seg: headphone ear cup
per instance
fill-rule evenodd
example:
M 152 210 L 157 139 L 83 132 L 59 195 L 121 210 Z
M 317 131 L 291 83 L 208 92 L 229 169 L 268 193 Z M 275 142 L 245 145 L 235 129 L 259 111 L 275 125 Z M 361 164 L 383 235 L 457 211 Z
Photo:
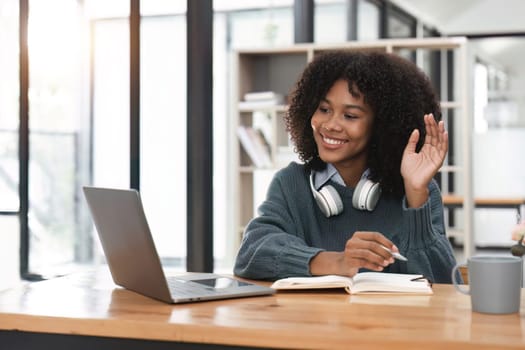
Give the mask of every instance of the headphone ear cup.
M 313 191 L 314 199 L 315 199 L 318 206 L 321 211 L 326 217 L 330 217 L 331 215 L 330 211 L 330 207 L 323 194 L 319 192 L 315 191 Z
M 374 210 L 381 193 L 381 189 L 378 183 L 374 183 L 374 182 L 368 179 L 361 179 L 355 189 L 352 199 L 352 204 L 354 208 L 361 210 L 365 210 L 372 211 Z
M 340 214 L 343 209 L 343 205 L 342 201 L 337 192 L 332 186 L 328 185 L 323 187 L 318 191 L 314 188 L 313 173 L 311 173 L 309 180 L 310 186 L 313 196 L 317 203 L 322 213 L 327 217 Z
M 363 210 L 362 205 L 361 207 L 360 199 L 361 193 L 365 184 L 366 180 L 362 179 L 358 182 L 358 183 L 354 191 L 352 198 L 352 204 L 354 208 L 358 209 Z
M 330 185 L 326 185 L 319 191 L 325 200 L 329 209 L 329 216 L 334 216 L 340 214 L 343 210 L 343 204 L 341 199 L 337 191 L 334 187 Z
M 379 199 L 381 194 L 381 188 L 378 183 L 372 183 L 366 199 L 366 208 L 369 212 L 374 210 Z

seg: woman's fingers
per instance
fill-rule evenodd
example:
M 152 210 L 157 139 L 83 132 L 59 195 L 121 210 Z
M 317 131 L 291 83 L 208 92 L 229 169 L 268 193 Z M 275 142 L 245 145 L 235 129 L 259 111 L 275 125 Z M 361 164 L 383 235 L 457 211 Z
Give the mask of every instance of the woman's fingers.
M 394 262 L 393 258 L 388 250 L 393 249 L 391 250 L 398 251 L 397 247 L 381 233 L 377 232 L 357 231 L 349 241 L 348 239 L 345 249 L 345 254 L 348 260 L 351 260 L 351 264 L 359 264 L 359 266 L 379 271 L 390 264 Z

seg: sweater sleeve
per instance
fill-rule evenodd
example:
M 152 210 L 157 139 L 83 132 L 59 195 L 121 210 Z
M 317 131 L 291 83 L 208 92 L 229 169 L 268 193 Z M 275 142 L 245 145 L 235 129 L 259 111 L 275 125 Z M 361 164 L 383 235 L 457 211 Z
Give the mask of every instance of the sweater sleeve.
M 406 204 L 406 197 L 403 201 L 403 226 L 406 233 L 403 240 L 399 244 L 399 249 L 406 254 L 408 262 L 399 265 L 400 272 L 409 273 L 416 273 L 424 275 L 434 282 L 439 283 L 451 283 L 451 272 L 456 262 L 450 242 L 446 236 L 444 222 L 442 197 L 436 182 L 433 180 L 429 186 L 429 199 L 421 208 L 408 208 Z
M 323 249 L 308 246 L 305 241 L 304 234 L 300 231 L 300 227 L 294 219 L 298 214 L 292 212 L 290 207 L 287 203 L 288 200 L 294 200 L 290 194 L 293 190 L 283 184 L 279 172 L 273 179 L 269 187 L 266 199 L 258 209 L 258 215 L 250 221 L 245 230 L 242 242 L 235 261 L 234 274 L 245 278 L 265 280 L 275 280 L 281 278 L 293 276 L 310 276 L 309 265 L 310 260 Z

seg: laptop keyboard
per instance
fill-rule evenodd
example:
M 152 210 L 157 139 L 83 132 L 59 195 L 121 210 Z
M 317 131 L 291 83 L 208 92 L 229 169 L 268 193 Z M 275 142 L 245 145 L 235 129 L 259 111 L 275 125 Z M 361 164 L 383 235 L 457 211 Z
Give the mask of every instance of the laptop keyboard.
M 190 281 L 182 281 L 174 277 L 168 277 L 167 280 L 169 290 L 172 295 L 183 297 L 189 297 L 194 296 L 198 293 L 201 296 L 211 295 L 216 294 L 215 289 L 201 286 L 197 284 Z

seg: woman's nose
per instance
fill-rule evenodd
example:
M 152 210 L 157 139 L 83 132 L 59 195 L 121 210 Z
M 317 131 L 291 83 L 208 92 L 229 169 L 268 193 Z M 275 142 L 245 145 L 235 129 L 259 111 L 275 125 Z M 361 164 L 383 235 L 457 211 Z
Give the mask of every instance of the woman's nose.
M 322 129 L 326 130 L 327 131 L 341 131 L 342 129 L 341 125 L 339 124 L 338 117 L 338 116 L 333 115 L 335 116 L 332 116 L 321 125 Z

